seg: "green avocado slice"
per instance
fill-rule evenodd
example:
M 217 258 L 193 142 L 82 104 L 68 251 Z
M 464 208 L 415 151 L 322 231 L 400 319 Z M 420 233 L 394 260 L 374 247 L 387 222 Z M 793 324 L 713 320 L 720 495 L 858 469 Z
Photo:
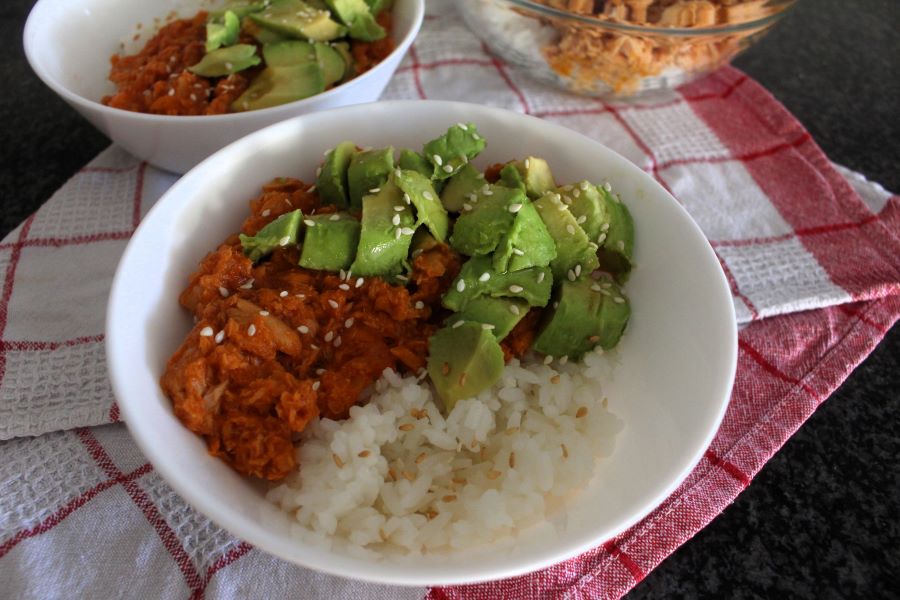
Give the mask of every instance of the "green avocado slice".
M 348 169 L 348 187 L 350 207 L 356 210 L 360 209 L 362 197 L 373 192 L 371 190 L 380 188 L 388 179 L 394 168 L 393 147 L 361 151 L 353 154 Z
M 495 383 L 501 376 L 504 366 L 503 353 L 495 336 L 477 323 L 464 323 L 460 326 L 442 328 L 428 339 L 429 355 L 427 363 L 427 369 L 438 395 L 443 402 L 446 411 L 449 415 L 457 401 L 476 396 L 482 391 Z
M 499 341 L 505 338 L 516 325 L 527 313 L 530 308 L 528 302 L 515 298 L 497 298 L 482 296 L 470 300 L 462 311 L 455 313 L 448 318 L 446 324 L 451 327 L 459 321 L 474 322 L 489 326 L 489 329 Z
M 483 173 L 471 165 L 467 163 L 454 175 L 446 183 L 441 193 L 441 202 L 447 210 L 453 212 L 461 212 L 466 204 L 478 199 L 478 192 L 486 183 Z M 426 161 L 429 177 L 432 171 L 430 164 Z
M 351 38 L 363 41 L 374 41 L 384 38 L 386 34 L 385 30 L 376 22 L 368 4 L 363 0 L 325 0 L 325 2 L 340 21 L 349 28 L 349 34 Z
M 378 276 L 389 278 L 402 272 L 405 266 L 412 238 L 415 231 L 415 219 L 411 206 L 406 204 L 403 199 L 403 192 L 393 183 L 387 180 L 377 193 L 367 195 L 362 198 L 362 217 L 360 238 L 355 260 L 350 268 L 353 273 L 362 276 Z
M 220 23 L 218 19 L 209 21 L 206 26 L 206 40 L 205 49 L 207 53 L 215 50 L 222 46 L 229 46 L 235 44 L 238 39 L 240 31 L 240 19 L 232 10 L 225 10 Z
M 237 44 L 217 49 L 204 55 L 198 63 L 188 68 L 188 71 L 203 77 L 220 77 L 232 74 L 257 65 L 262 61 L 256 54 L 256 46 L 248 44 Z
M 286 36 L 314 41 L 329 41 L 347 34 L 347 29 L 331 19 L 329 11 L 314 8 L 300 0 L 273 0 L 263 11 L 251 13 L 248 17 L 261 26 Z
M 534 267 L 513 272 L 498 272 L 492 268 L 491 256 L 478 256 L 472 258 L 463 265 L 458 275 L 442 299 L 443 306 L 457 312 L 465 309 L 469 302 L 478 297 L 485 296 L 496 298 L 520 298 L 532 306 L 545 306 L 550 300 L 553 282 L 552 273 L 548 267 Z
M 330 271 L 337 271 L 348 268 L 354 261 L 359 243 L 361 223 L 347 213 L 332 213 L 334 214 L 309 216 L 304 219 L 306 230 L 299 265 L 305 268 Z
M 296 245 L 302 217 L 302 211 L 298 209 L 281 215 L 259 230 L 255 236 L 249 236 L 241 233 L 239 237 L 244 254 L 254 262 L 257 262 L 272 252 L 275 248 L 291 245 Z
M 393 174 L 393 181 L 405 193 L 404 200 L 408 195 L 417 213 L 417 224 L 424 224 L 436 239 L 441 242 L 446 241 L 449 225 L 449 221 L 447 213 L 440 201 L 437 193 L 431 184 L 431 180 L 417 171 L 401 170 Z
M 577 184 L 564 186 L 556 191 L 561 195 L 563 203 L 566 204 L 578 223 L 582 228 L 590 241 L 595 243 L 602 231 L 604 223 L 608 223 L 608 218 L 605 201 L 599 189 L 585 180 Z
M 601 232 L 596 239 L 600 246 L 598 255 L 602 267 L 615 275 L 616 279 L 621 283 L 627 280 L 633 265 L 634 223 L 629 210 L 621 200 L 604 187 L 598 187 L 608 216 L 608 222 L 601 227 Z
M 497 272 L 516 271 L 533 267 L 546 267 L 556 258 L 557 252 L 555 242 L 531 201 L 525 199 L 516 213 L 513 225 L 501 239 L 493 255 L 493 267 Z M 510 210 L 517 207 L 511 205 Z
M 231 105 L 232 110 L 239 111 L 262 109 L 300 100 L 314 95 L 324 91 L 324 82 L 321 70 L 317 63 L 313 63 L 285 66 L 267 67 L 255 77 L 250 86 Z
M 263 57 L 267 66 L 272 67 L 301 65 L 315 63 L 316 61 L 316 53 L 313 44 L 307 41 L 301 40 L 286 40 L 263 45 Z
M 550 266 L 557 281 L 586 277 L 599 266 L 595 245 L 591 242 L 575 218 L 562 201 L 561 196 L 554 192 L 548 192 L 533 203 L 556 244 L 557 256 L 551 261 Z
M 544 354 L 577 360 L 598 345 L 607 350 L 618 344 L 630 316 L 630 304 L 612 278 L 605 277 L 595 281 L 589 277 L 572 282 L 565 280 L 560 285 L 556 301 L 533 344 L 533 349 Z
M 471 123 L 464 124 L 460 123 L 449 128 L 445 134 L 425 144 L 423 151 L 424 156 L 433 166 L 432 179 L 439 180 L 448 179 L 454 175 L 466 164 L 477 156 L 486 146 L 485 140 L 480 136 L 475 125 Z
M 524 204 L 527 200 L 524 191 L 496 185 L 484 184 L 476 194 L 475 199 L 464 204 L 463 211 L 457 219 L 450 240 L 451 246 L 460 253 L 470 256 L 489 254 L 495 250 L 500 242 L 513 226 L 516 217 L 515 206 Z
M 333 204 L 346 209 L 349 205 L 348 182 L 348 170 L 352 157 L 357 151 L 356 145 L 348 140 L 340 143 L 326 155 L 325 161 L 317 175 L 316 185 L 322 202 L 327 205 Z
M 347 67 L 344 59 L 338 50 L 329 44 L 317 42 L 314 46 L 316 58 L 324 76 L 325 87 L 328 88 L 341 82 L 347 71 Z
M 507 187 L 519 189 L 526 191 L 525 183 L 518 169 L 514 163 L 508 163 L 500 170 L 500 179 L 498 183 Z
M 530 156 L 522 161 L 516 161 L 515 165 L 519 171 L 529 197 L 535 199 L 540 198 L 543 194 L 556 188 L 553 176 L 549 166 L 546 160 L 539 158 Z

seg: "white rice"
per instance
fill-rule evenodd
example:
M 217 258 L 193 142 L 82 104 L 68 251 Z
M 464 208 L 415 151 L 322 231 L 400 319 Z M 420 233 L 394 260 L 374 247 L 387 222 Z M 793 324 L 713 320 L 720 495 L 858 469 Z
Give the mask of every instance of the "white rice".
M 347 421 L 317 420 L 304 431 L 297 453 L 300 465 L 298 472 L 268 492 L 268 499 L 296 518 L 292 534 L 307 542 L 359 556 L 376 557 L 441 553 L 514 538 L 518 532 L 549 517 L 547 507 L 581 487 L 592 477 L 596 460 L 612 453 L 616 434 L 622 429 L 622 421 L 608 412 L 599 384 L 611 374 L 611 362 L 599 352 L 588 353 L 580 364 L 547 364 L 532 358 L 523 366 L 516 359 L 506 366 L 499 383 L 476 398 L 458 402 L 446 419 L 434 402 L 431 385 L 386 369 L 367 405 L 353 407 Z

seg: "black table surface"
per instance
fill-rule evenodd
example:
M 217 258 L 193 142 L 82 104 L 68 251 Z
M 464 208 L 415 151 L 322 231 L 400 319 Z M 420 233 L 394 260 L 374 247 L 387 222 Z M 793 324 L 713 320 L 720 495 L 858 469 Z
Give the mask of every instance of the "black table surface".
M 722 598 L 778 597 L 798 598 L 898 597 L 900 560 L 900 330 L 895 326 L 882 343 L 789 441 L 727 510 L 638 584 L 629 598 L 707 597 Z M 900 6 L 897 0 L 801 0 L 793 12 L 763 41 L 737 60 L 735 64 L 762 83 L 799 118 L 831 159 L 860 172 L 895 192 L 900 190 Z M 109 142 L 40 82 L 28 66 L 20 43 L 23 25 L 34 0 L 5 0 L 0 8 L 0 36 L 11 44 L 0 56 L 0 76 L 8 86 L 0 101 L 0 237 L 14 228 Z

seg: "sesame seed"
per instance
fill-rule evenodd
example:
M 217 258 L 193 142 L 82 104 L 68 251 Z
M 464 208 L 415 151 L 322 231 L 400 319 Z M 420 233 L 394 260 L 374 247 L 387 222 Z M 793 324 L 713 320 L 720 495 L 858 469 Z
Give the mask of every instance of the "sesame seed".
M 352 317 L 345 320 L 344 325 L 345 328 L 351 328 L 354 323 L 354 317 L 353 319 Z
M 443 171 L 445 171 L 447 173 L 451 173 L 453 172 L 453 168 L 452 166 L 448 164 L 443 166 Z
M 289 295 L 287 291 L 286 290 L 279 292 L 279 296 L 283 298 L 288 296 Z
M 545 273 L 544 271 L 540 271 L 537 275 L 537 283 L 542 283 L 545 277 Z
M 402 233 L 400 228 L 396 228 L 394 231 L 394 235 L 395 239 L 399 239 L 401 237 Z
M 359 277 L 356 282 L 355 287 L 358 288 L 362 286 L 364 282 L 364 279 L 361 277 Z
M 332 214 L 329 218 L 330 221 L 336 221 L 340 220 L 340 215 L 336 213 L 334 214 Z
M 297 327 L 297 329 L 300 333 L 304 334 L 308 334 L 310 330 L 308 326 L 304 325 L 300 325 L 302 326 Z
M 174 89 L 170 89 L 168 93 L 168 96 L 174 96 L 175 92 L 175 90 Z
M 592 284 L 590 289 L 593 291 L 598 292 L 600 292 L 602 289 L 599 285 L 595 283 L 596 284 Z
M 607 192 L 611 192 L 612 191 L 612 187 L 610 183 L 609 182 L 605 182 L 603 185 L 603 189 Z
M 258 313 L 262 316 L 265 317 L 270 315 L 269 311 L 263 310 L 262 310 Z
M 416 310 L 422 310 L 424 307 L 424 302 L 420 300 L 421 301 L 417 301 L 414 306 Z
M 464 131 L 467 131 L 467 127 L 464 123 L 460 122 L 461 123 L 457 123 L 457 127 Z
M 509 286 L 508 290 L 512 293 L 520 293 L 525 289 L 521 286 L 517 285 L 514 284 Z
M 471 204 L 467 203 L 464 203 L 462 207 L 464 211 L 468 211 L 467 212 L 472 210 L 472 208 Z
M 402 177 L 402 172 L 400 168 L 399 167 L 394 170 L 394 174 L 396 178 L 398 178 Z
M 574 271 L 576 276 L 580 276 L 582 269 L 582 268 L 581 264 L 576 264 L 575 268 L 574 266 Z
M 575 198 L 579 198 L 581 193 L 581 192 L 578 188 L 574 189 L 572 193 Z
M 593 242 L 589 242 L 588 245 L 593 251 L 595 251 L 599 249 L 599 245 L 597 243 Z
M 524 165 L 527 170 L 530 166 L 530 159 L 528 158 L 526 158 L 524 162 Z
M 573 235 L 575 232 L 575 227 L 570 223 L 571 224 L 567 224 L 566 229 L 567 232 L 571 235 Z
M 395 226 L 399 226 L 401 221 L 401 219 L 399 214 L 395 214 L 392 218 L 392 224 Z
M 461 326 L 465 323 L 465 320 L 461 319 L 457 321 L 451 326 L 451 327 L 455 329 Z
M 483 192 L 485 196 L 491 196 L 493 195 L 493 191 L 490 189 L 488 189 Z
M 369 190 L 369 193 L 376 194 L 380 192 L 381 190 L 380 188 L 376 187 Z
M 251 324 L 248 328 L 247 332 L 248 336 L 254 336 L 256 332 L 256 328 L 254 324 Z
M 407 277 L 403 275 L 396 275 L 395 278 L 403 282 L 408 282 L 408 277 Z
M 425 199 L 430 201 L 434 199 L 432 194 L 428 191 L 424 191 L 426 192 L 423 192 L 423 196 Z
M 327 158 L 333 151 L 333 149 L 327 149 L 323 154 L 323 156 Z
M 432 158 L 436 165 L 440 166 L 443 165 L 443 160 L 441 156 L 437 154 L 434 154 Z
M 403 198 L 404 202 L 408 205 L 412 204 L 411 203 L 411 199 L 408 193 L 404 193 Z
M 473 133 L 472 136 L 473 139 L 477 141 L 481 139 L 481 138 L 477 133 Z
M 319 381 L 317 381 L 313 383 L 312 388 L 313 391 L 317 391 L 319 388 L 321 384 L 321 382 Z
M 509 311 L 514 315 L 518 316 L 520 314 L 520 310 L 518 306 L 512 303 L 509 307 Z
M 402 234 L 405 235 L 412 235 L 416 232 L 413 228 L 405 227 L 401 229 Z
M 334 333 L 333 331 L 329 331 L 325 334 L 324 338 L 324 342 L 331 342 L 334 338 Z
M 519 212 L 522 208 L 524 204 L 518 203 L 512 203 L 508 208 L 509 212 L 514 214 Z
M 224 330 L 220 330 L 215 336 L 214 339 L 217 344 L 222 342 L 224 340 L 225 334 Z
M 514 254 L 518 256 L 522 256 L 526 253 L 524 251 L 518 248 L 513 248 L 512 250 L 513 254 Z
M 568 280 L 574 282 L 577 278 L 577 277 L 574 271 L 570 269 L 567 273 L 567 276 Z
M 582 215 L 576 219 L 576 223 L 580 225 L 581 224 L 585 223 L 587 219 L 587 217 L 586 215 Z
M 264 217 L 268 217 L 271 213 L 270 209 L 266 209 L 261 212 L 261 216 Z
M 341 281 L 345 281 L 347 278 L 347 272 L 342 269 L 340 269 L 339 272 L 339 278 Z
M 229 291 L 225 288 L 220 286 L 218 289 L 219 293 L 220 293 L 221 297 L 225 298 L 229 296 Z
M 613 301 L 616 303 L 621 304 L 625 302 L 625 300 L 623 297 L 617 296 L 613 298 Z
M 470 201 L 475 202 L 477 202 L 478 197 L 476 193 L 472 192 L 474 193 L 470 193 L 467 197 Z
M 316 189 L 316 184 L 315 186 L 314 184 L 310 186 L 307 191 L 308 192 L 310 193 L 315 191 Z
M 610 223 L 607 222 L 602 224 L 600 230 L 603 232 L 608 232 L 608 231 L 610 227 Z
M 465 280 L 461 279 L 457 282 L 456 288 L 458 292 L 462 292 L 465 290 L 466 286 Z
M 479 277 L 479 281 L 484 282 L 485 282 L 489 280 L 491 276 L 489 272 L 485 272 L 480 276 Z
M 310 219 L 305 219 L 304 222 L 307 226 L 311 227 L 315 226 L 315 221 L 314 221 Z
M 598 245 L 602 245 L 605 241 L 607 237 L 607 233 L 602 233 L 598 235 L 597 241 Z
M 337 287 L 340 289 L 345 291 L 349 291 L 351 289 L 349 285 L 345 284 L 341 284 Z
M 551 355 L 546 355 L 545 358 L 543 362 L 545 365 L 549 365 L 554 359 L 555 358 Z
M 301 299 L 305 299 L 305 294 L 299 293 L 295 295 L 296 297 Z
M 319 167 L 316 170 L 316 177 L 318 177 L 321 175 L 322 169 L 323 168 Z
M 336 348 L 341 346 L 342 342 L 342 338 L 339 336 L 335 339 L 334 343 L 334 347 Z
M 495 325 L 487 323 L 485 323 L 481 326 L 483 330 L 491 330 L 495 329 Z
M 582 191 L 586 191 L 590 188 L 590 183 L 587 181 L 582 181 L 579 187 Z
M 279 245 L 283 247 L 290 243 L 290 236 L 283 236 L 279 241 Z
M 397 205 L 399 206 L 394 206 L 394 210 L 397 212 L 401 212 L 405 210 L 406 209 L 402 206 Z
M 564 356 L 560 357 L 559 362 L 561 365 L 565 365 L 568 361 L 568 356 L 566 355 L 562 355 Z
M 241 289 L 252 289 L 254 279 L 252 278 L 250 279 L 240 286 Z
M 213 336 L 214 332 L 212 328 L 208 326 L 207 326 L 200 330 L 200 336 L 205 337 L 209 337 Z
M 332 299 L 330 299 L 329 298 L 328 303 L 333 309 L 337 309 L 339 306 L 338 302 Z
M 618 242 L 617 240 L 617 247 L 620 251 L 624 251 L 625 249 L 625 244 L 623 240 L 619 240 Z

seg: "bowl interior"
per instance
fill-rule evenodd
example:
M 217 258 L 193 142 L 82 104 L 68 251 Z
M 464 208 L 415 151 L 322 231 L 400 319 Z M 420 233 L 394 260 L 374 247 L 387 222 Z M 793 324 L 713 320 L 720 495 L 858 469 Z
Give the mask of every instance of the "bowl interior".
M 736 365 L 736 327 L 729 289 L 714 254 L 697 227 L 677 202 L 637 167 L 601 145 L 565 128 L 502 110 L 473 105 L 442 102 L 384 102 L 311 114 L 281 123 L 248 136 L 212 156 L 181 179 L 149 213 L 128 246 L 118 270 L 110 299 L 107 326 L 107 350 L 111 377 L 118 402 L 134 438 L 158 470 L 187 501 L 238 536 L 281 558 L 328 572 L 387 583 L 416 584 L 458 583 L 497 578 L 534 570 L 582 552 L 626 529 L 663 500 L 689 473 L 711 441 L 727 405 Z M 612 457 L 601 463 L 592 482 L 555 510 L 550 521 L 556 534 L 524 532 L 514 548 L 488 548 L 440 557 L 374 562 L 306 546 L 288 536 L 289 519 L 262 498 L 262 490 L 207 454 L 203 442 L 179 423 L 157 384 L 166 362 L 192 324 L 188 315 L 178 304 L 176 298 L 201 258 L 237 229 L 260 186 L 275 176 L 292 175 L 311 182 L 324 150 L 347 138 L 364 145 L 416 148 L 458 121 L 475 121 L 489 145 L 476 164 L 480 167 L 529 154 L 546 158 L 560 184 L 585 179 L 610 182 L 632 211 L 636 226 L 635 260 L 639 264 L 626 288 L 632 301 L 633 318 L 617 353 L 621 362 L 604 391 L 612 411 L 626 422 Z

